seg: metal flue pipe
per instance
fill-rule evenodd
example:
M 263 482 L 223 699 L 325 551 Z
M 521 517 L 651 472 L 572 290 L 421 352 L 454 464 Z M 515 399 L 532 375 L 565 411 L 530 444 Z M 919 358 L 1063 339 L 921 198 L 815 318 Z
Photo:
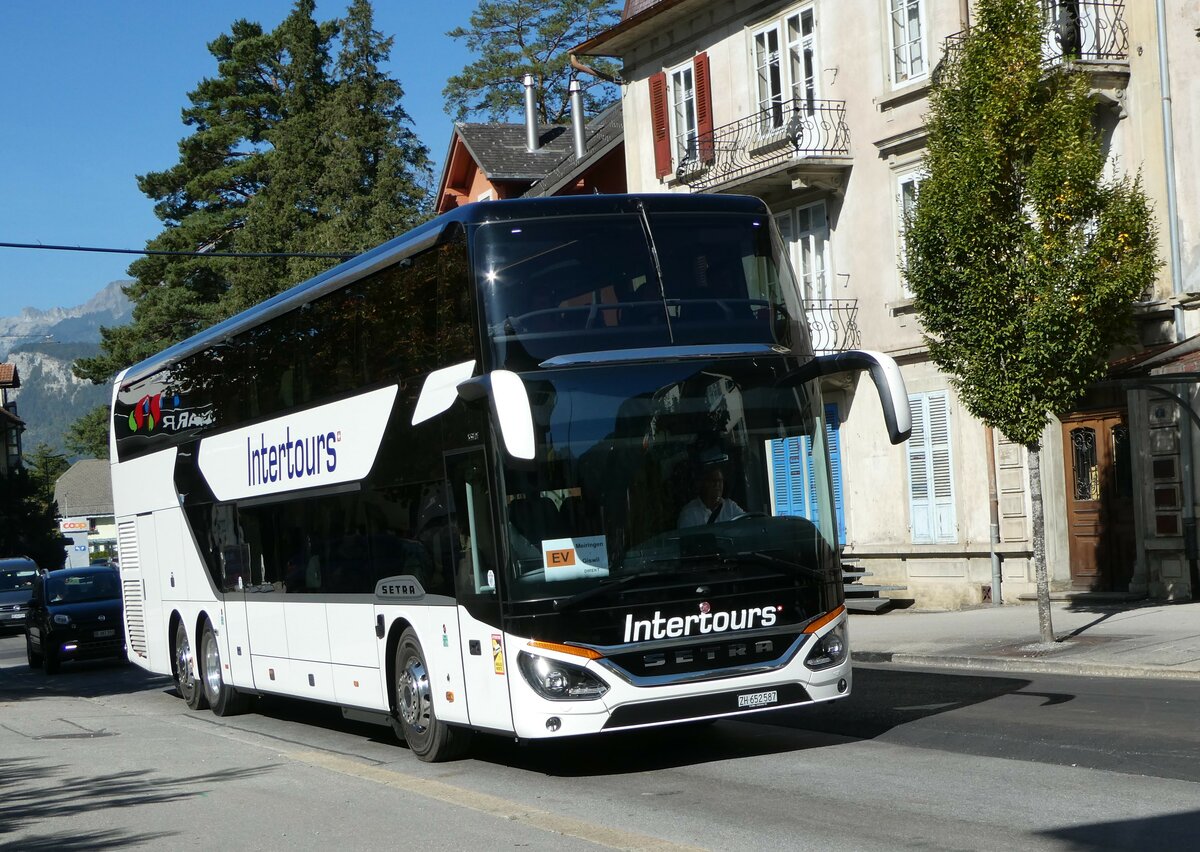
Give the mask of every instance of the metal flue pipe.
M 582 97 L 581 88 L 578 80 L 571 80 L 569 86 L 569 94 L 571 109 L 574 150 L 576 161 L 584 158 L 586 151 Z
M 527 73 L 524 77 L 525 95 L 525 117 L 527 149 L 530 153 L 539 150 L 539 136 L 536 117 L 533 75 Z

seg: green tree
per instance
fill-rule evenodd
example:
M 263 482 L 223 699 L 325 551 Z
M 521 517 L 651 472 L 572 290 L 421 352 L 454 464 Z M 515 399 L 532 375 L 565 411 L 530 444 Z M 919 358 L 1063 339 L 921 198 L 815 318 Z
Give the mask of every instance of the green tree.
M 1040 470 L 1040 441 L 1050 413 L 1070 411 L 1091 383 L 1103 376 L 1112 348 L 1132 336 L 1132 303 L 1152 284 L 1158 267 L 1156 230 L 1139 180 L 1103 178 L 1105 159 L 1084 74 L 1065 67 L 1046 73 L 1041 64 L 1042 24 L 1037 0 L 979 0 L 976 23 L 958 49 L 949 51 L 931 92 L 926 167 L 914 212 L 906 222 L 903 272 L 912 290 L 933 361 L 949 375 L 962 403 L 973 415 L 1026 448 L 1031 484 L 1034 559 L 1042 640 L 1052 642 Z
M 93 409 L 73 423 L 64 436 L 64 443 L 70 452 L 83 458 L 109 459 L 109 405 L 101 405 Z
M 65 550 L 57 527 L 56 508 L 52 500 L 47 506 L 40 497 L 38 484 L 27 470 L 17 469 L 0 476 L 0 554 L 29 556 L 41 567 L 48 570 L 61 567 L 65 558 Z
M 164 230 L 148 244 L 148 249 L 184 252 L 281 254 L 285 257 L 148 256 L 130 265 L 136 280 L 126 291 L 135 304 L 131 324 L 102 330 L 102 353 L 74 362 L 75 374 L 99 384 L 108 382 L 120 370 L 332 266 L 337 258 L 296 255 L 355 254 L 418 223 L 428 214 L 424 187 L 430 183 L 428 151 L 416 138 L 400 105 L 401 85 L 380 70 L 392 43 L 375 31 L 369 0 L 352 0 L 335 68 L 330 56 L 339 34 L 338 23 L 316 21 L 314 0 L 296 0 L 289 15 L 272 31 L 242 19 L 208 45 L 218 70 L 189 93 L 182 119 L 192 131 L 179 144 L 180 160 L 169 169 L 138 177 L 139 188 L 153 199 Z M 75 445 L 99 456 L 107 453 L 107 414 L 92 412 L 71 430 Z
M 620 4 L 612 0 L 480 0 L 466 27 L 457 27 L 446 34 L 463 41 L 478 58 L 449 79 L 443 91 L 447 111 L 456 121 L 479 115 L 491 121 L 505 121 L 524 110 L 524 75 L 531 74 L 535 81 L 535 102 L 538 121 L 543 124 L 564 123 L 569 112 L 568 82 L 578 76 L 569 63 L 569 50 L 618 22 Z M 580 77 L 585 113 L 593 116 L 613 102 L 618 94 L 615 86 L 591 76 Z M 602 59 L 592 64 L 596 69 L 615 77 L 616 65 Z
M 353 0 L 340 26 L 340 39 L 335 71 L 337 86 L 323 105 L 320 120 L 328 150 L 325 167 L 317 180 L 321 217 L 312 245 L 319 251 L 366 250 L 414 227 L 430 215 L 429 196 L 433 180 L 428 151 L 413 132 L 411 119 L 402 106 L 403 89 L 400 83 L 383 72 L 379 65 L 389 57 L 394 40 L 375 30 L 372 5 L 366 0 Z
M 54 491 L 57 479 L 69 469 L 70 465 L 65 456 L 54 451 L 53 447 L 44 443 L 39 443 L 32 453 L 25 453 L 24 458 L 25 467 L 35 485 L 37 497 L 43 507 L 51 510 L 53 515 L 57 513 Z

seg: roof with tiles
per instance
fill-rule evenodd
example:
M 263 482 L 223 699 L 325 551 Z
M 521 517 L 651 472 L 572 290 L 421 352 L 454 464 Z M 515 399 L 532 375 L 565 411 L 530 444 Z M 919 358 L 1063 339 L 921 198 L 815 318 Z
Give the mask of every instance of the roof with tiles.
M 562 126 L 540 128 L 538 150 L 531 152 L 526 147 L 526 129 L 524 124 L 480 124 L 459 122 L 454 126 L 475 162 L 489 180 L 540 180 L 572 150 L 570 127 Z
M 113 515 L 113 503 L 110 464 L 107 460 L 85 459 L 77 462 L 56 481 L 54 493 L 61 517 L 102 517 Z
M 16 388 L 20 387 L 20 380 L 16 365 L 9 363 L 0 363 L 0 387 L 7 388 Z

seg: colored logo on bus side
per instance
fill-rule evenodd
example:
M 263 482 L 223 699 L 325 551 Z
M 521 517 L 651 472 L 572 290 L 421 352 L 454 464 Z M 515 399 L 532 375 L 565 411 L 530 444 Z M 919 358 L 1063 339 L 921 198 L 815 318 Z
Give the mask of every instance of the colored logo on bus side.
M 143 427 L 148 431 L 152 432 L 161 422 L 161 394 L 146 395 L 136 403 L 129 416 L 129 429 L 134 432 L 140 431 Z M 177 396 L 174 403 L 178 404 Z

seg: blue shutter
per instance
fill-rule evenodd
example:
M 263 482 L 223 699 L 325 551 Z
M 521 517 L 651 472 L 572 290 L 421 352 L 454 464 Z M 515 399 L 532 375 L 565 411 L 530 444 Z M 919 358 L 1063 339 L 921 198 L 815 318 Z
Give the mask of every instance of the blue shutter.
M 812 442 L 807 436 L 771 440 L 772 470 L 774 485 L 774 506 L 776 515 L 805 517 L 815 524 L 819 523 L 819 512 L 816 494 L 815 469 L 812 457 Z M 845 544 L 845 528 L 840 450 L 840 419 L 836 404 L 827 404 L 825 408 L 827 445 L 830 458 L 830 468 L 839 544 Z
M 845 545 L 846 539 L 845 510 L 843 500 L 843 492 L 840 441 L 840 417 L 837 406 L 834 402 L 825 405 L 827 443 L 830 460 L 830 469 L 832 481 L 833 498 L 837 520 L 837 532 L 839 545 Z
M 949 425 L 949 395 L 945 391 L 909 396 L 912 418 L 912 431 L 907 448 L 909 479 L 910 514 L 913 543 L 952 543 L 957 541 L 957 525 L 953 481 L 953 466 Z

